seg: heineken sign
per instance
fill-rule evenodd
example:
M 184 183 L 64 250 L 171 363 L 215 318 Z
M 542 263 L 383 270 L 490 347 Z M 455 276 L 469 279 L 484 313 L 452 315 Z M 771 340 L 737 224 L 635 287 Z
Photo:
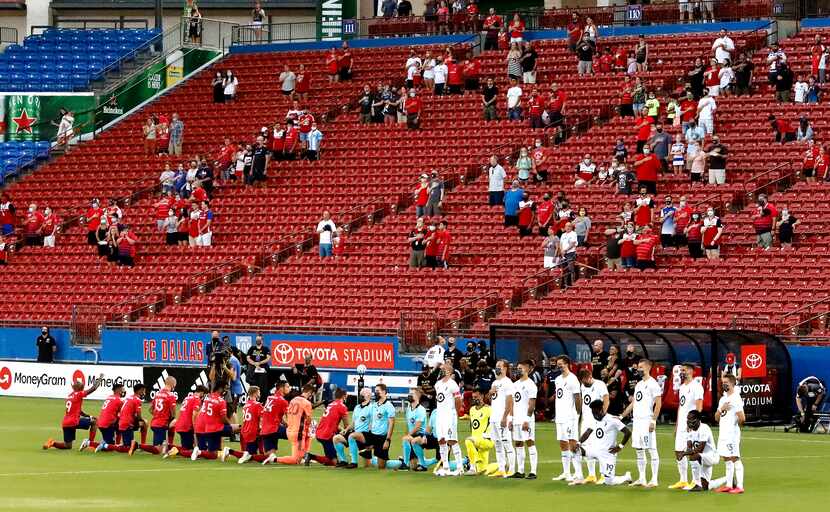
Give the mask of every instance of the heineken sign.
M 77 133 L 86 133 L 92 131 L 95 106 L 95 97 L 91 94 L 72 94 L 68 95 L 43 93 L 36 94 L 16 94 L 0 95 L 0 140 L 16 141 L 45 140 L 51 140 L 56 137 L 57 129 L 61 116 L 61 109 L 74 112 L 75 126 Z
M 330 41 L 341 40 L 345 34 L 343 31 L 343 19 L 356 18 L 356 0 L 321 0 L 318 11 L 317 22 L 317 40 Z
M 8 122 L 6 123 L 7 129 L 7 137 L 11 140 L 38 140 L 39 130 L 37 123 L 41 114 L 41 100 L 39 96 L 17 95 L 8 97 L 6 109 Z

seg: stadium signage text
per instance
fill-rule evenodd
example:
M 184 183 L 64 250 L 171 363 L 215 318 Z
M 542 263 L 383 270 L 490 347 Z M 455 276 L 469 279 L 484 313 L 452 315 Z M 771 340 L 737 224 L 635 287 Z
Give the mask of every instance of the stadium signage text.
M 12 396 L 58 398 L 64 398 L 71 392 L 70 384 L 77 381 L 83 382 L 85 388 L 91 387 L 100 374 L 104 375 L 101 385 L 89 398 L 94 399 L 104 399 L 111 391 L 112 385 L 117 381 L 129 387 L 144 381 L 141 367 L 129 366 L 51 364 L 0 361 L 0 396 Z
M 340 368 L 354 368 L 361 364 L 370 369 L 394 369 L 394 344 L 382 343 L 346 343 L 314 341 L 310 342 L 289 340 L 271 340 L 271 352 L 273 364 L 277 366 L 289 366 L 303 362 L 306 356 L 310 356 L 317 367 Z
M 145 362 L 162 362 L 185 363 L 191 362 L 202 363 L 205 358 L 205 348 L 203 340 L 171 339 L 165 339 L 143 338 L 143 358 Z

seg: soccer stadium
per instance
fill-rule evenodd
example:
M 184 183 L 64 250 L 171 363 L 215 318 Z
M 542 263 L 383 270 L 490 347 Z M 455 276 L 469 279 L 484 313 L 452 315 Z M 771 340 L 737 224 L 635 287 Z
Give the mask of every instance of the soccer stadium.
M 523 509 L 798 510 L 820 508 L 830 456 L 830 214 L 830 50 L 830 2 L 814 0 L 0 0 L 0 295 L 0 511 L 181 510 L 208 512 L 262 507 L 468 511 Z

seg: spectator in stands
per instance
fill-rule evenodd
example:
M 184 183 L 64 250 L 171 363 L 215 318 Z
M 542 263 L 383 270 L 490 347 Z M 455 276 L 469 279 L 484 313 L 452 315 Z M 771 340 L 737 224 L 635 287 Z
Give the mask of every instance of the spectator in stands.
M 522 52 L 519 43 L 511 43 L 510 49 L 505 59 L 508 79 L 512 81 L 513 80 L 519 81 L 522 76 Z
M 199 45 L 201 44 L 202 34 L 202 16 L 195 3 L 189 10 L 188 25 L 188 36 L 191 43 Z
M 311 77 L 310 73 L 306 70 L 304 64 L 300 64 L 296 76 L 296 83 L 295 92 L 297 97 L 303 102 L 307 102 L 310 89 Z
M 718 37 L 714 42 L 712 46 L 713 54 L 718 63 L 722 63 L 732 60 L 732 53 L 735 49 L 734 41 L 728 36 L 726 29 L 721 29 Z
M 807 103 L 807 94 L 809 90 L 808 84 L 804 81 L 804 77 L 802 74 L 798 74 L 793 89 L 794 103 L 798 104 L 802 104 Z
M 566 92 L 562 90 L 557 82 L 551 82 L 551 90 L 548 99 L 548 103 L 544 114 L 543 115 L 543 122 L 545 122 L 547 126 L 559 126 L 563 124 L 566 107 L 566 102 L 567 96 Z M 547 120 L 545 120 L 545 113 L 547 114 Z
M 799 220 L 794 216 L 790 214 L 787 207 L 781 209 L 780 218 L 777 220 L 775 228 L 777 229 L 779 241 L 782 249 L 790 247 L 792 244 L 795 227 L 799 224 Z
M 504 204 L 504 183 L 507 175 L 503 167 L 498 162 L 498 157 L 495 155 L 491 155 L 488 170 L 488 183 L 489 205 L 492 206 L 499 206 Z
M 477 91 L 480 86 L 480 76 L 481 64 L 479 60 L 474 58 L 463 61 L 462 65 L 462 69 L 464 80 L 464 89 L 467 91 Z
M 338 58 L 338 65 L 339 81 L 351 80 L 352 76 L 353 57 L 347 41 L 343 41 L 341 45 L 341 52 Z
M 419 176 L 419 183 L 413 194 L 414 202 L 416 209 L 416 218 L 421 218 L 425 216 L 426 208 L 429 197 L 429 178 L 425 173 Z
M 586 17 L 583 32 L 583 36 L 586 36 L 589 42 L 594 48 L 595 51 L 597 47 L 598 37 L 598 29 L 596 25 L 591 17 Z
M 412 16 L 412 3 L 408 0 L 400 0 L 397 6 L 397 13 L 398 17 L 408 17 Z
M 135 259 L 137 251 L 138 238 L 134 232 L 129 226 L 125 224 L 119 230 L 117 242 L 118 260 L 118 264 L 122 266 L 133 267 L 135 264 Z
M 528 150 L 525 146 L 520 149 L 519 157 L 516 159 L 515 166 L 517 172 L 517 176 L 522 186 L 526 186 L 530 178 L 534 163 L 532 158 L 529 155 Z
M 595 51 L 595 47 L 591 43 L 587 32 L 585 32 L 577 45 L 576 50 L 578 61 L 577 71 L 579 76 L 593 75 L 593 58 Z
M 560 252 L 560 240 L 556 233 L 551 232 L 544 236 L 541 246 L 543 253 L 543 268 L 554 268 L 559 265 L 561 255 Z
M 636 77 L 631 91 L 633 104 L 632 105 L 635 117 L 640 117 L 645 106 L 647 95 L 646 89 L 640 77 Z
M 703 222 L 700 216 L 700 214 L 695 212 L 691 214 L 690 219 L 683 231 L 690 256 L 694 259 L 702 258 L 704 256 L 702 244 L 702 234 Z
M 498 93 L 498 87 L 495 86 L 493 78 L 489 78 L 486 80 L 486 84 L 482 89 L 482 101 L 483 117 L 485 121 L 489 121 L 498 120 L 496 101 Z
M 504 227 L 517 226 L 518 224 L 518 216 L 519 204 L 523 199 L 524 195 L 524 191 L 520 186 L 519 180 L 513 180 L 512 184 L 510 189 L 504 193 Z
M 395 124 L 397 121 L 397 114 L 400 104 L 400 99 L 396 90 L 390 87 L 386 87 L 382 95 L 382 98 L 384 102 L 383 112 L 384 116 L 384 124 Z
M 575 54 L 577 43 L 581 40 L 583 31 L 582 23 L 580 22 L 579 15 L 573 12 L 571 18 L 566 27 L 568 42 L 568 47 L 571 52 Z
M 44 208 L 43 217 L 43 221 L 41 225 L 41 233 L 43 237 L 43 247 L 55 248 L 56 236 L 59 226 L 60 220 L 56 214 L 48 206 Z
M 640 194 L 635 201 L 636 209 L 635 207 L 634 218 L 635 225 L 639 228 L 643 226 L 651 224 L 653 220 L 653 209 L 656 205 L 656 204 L 652 196 L 648 194 L 646 186 L 641 184 L 639 188 Z
M 428 186 L 428 197 L 424 211 L 424 215 L 428 217 L 440 217 L 443 215 L 442 210 L 442 206 L 445 192 L 444 183 L 437 170 L 432 170 L 431 177 Z
M 239 83 L 238 79 L 231 70 L 227 70 L 223 82 L 223 86 L 224 102 L 227 103 L 233 102 L 236 98 L 238 85 Z
M 774 141 L 783 144 L 787 142 L 793 142 L 796 138 L 796 130 L 788 120 L 784 119 L 778 119 L 773 115 L 769 115 L 768 120 L 772 129 L 774 137 Z
M 332 236 L 337 227 L 330 217 L 330 213 L 326 209 L 323 213 L 322 219 L 318 222 L 316 230 L 319 236 L 319 254 L 321 258 L 330 257 L 332 256 Z
M 796 140 L 799 142 L 805 142 L 812 141 L 814 136 L 813 129 L 808 118 L 804 115 L 802 115 L 799 120 L 799 125 L 796 134 Z
M 572 284 L 575 278 L 575 274 L 576 270 L 575 265 L 577 255 L 578 239 L 577 235 L 574 230 L 571 222 L 565 222 L 564 229 L 560 239 L 560 253 L 564 259 L 564 263 L 567 267 L 566 284 L 568 286 Z
M 518 84 L 517 78 L 510 78 L 510 87 L 507 91 L 506 96 L 507 101 L 508 119 L 512 121 L 520 121 L 522 118 L 522 104 L 521 100 L 523 92 L 521 88 Z
M 88 232 L 87 235 L 87 241 L 89 245 L 97 245 L 96 232 L 100 224 L 105 217 L 104 212 L 97 199 L 93 199 L 84 216 Z M 13 225 L 7 232 L 5 224 L 4 226 L 4 234 L 8 234 L 13 233 L 14 229 Z M 14 216 L 14 210 L 12 205 L 11 211 Z
M 390 18 L 394 17 L 397 7 L 397 0 L 383 0 L 381 7 L 381 11 L 384 18 Z
M 709 93 L 709 87 L 704 90 L 703 97 L 698 101 L 697 112 L 697 122 L 703 129 L 706 135 L 714 135 L 714 123 L 715 113 L 717 109 L 717 105 L 715 100 Z
M 586 208 L 580 206 L 577 216 L 572 220 L 573 229 L 577 236 L 578 246 L 587 246 L 591 227 L 591 219 L 588 215 Z
M 464 83 L 463 76 L 463 71 L 460 65 L 452 58 L 448 56 L 446 60 L 447 68 L 447 85 L 449 89 L 449 93 L 454 95 L 463 94 L 463 87 Z
M 263 38 L 263 31 L 262 26 L 266 19 L 266 14 L 260 3 L 256 2 L 251 12 L 252 21 L 252 25 L 254 28 L 254 34 L 257 41 L 261 41 Z
M 73 126 L 75 121 L 73 112 L 67 110 L 62 116 L 57 129 L 57 144 L 56 148 L 62 148 L 67 155 L 70 151 L 70 143 L 75 134 Z
M 648 72 L 648 46 L 644 35 L 640 34 L 638 38 L 637 44 L 634 50 L 637 67 L 637 73 Z
M 483 23 L 483 28 L 486 32 L 484 46 L 484 50 L 496 50 L 498 47 L 498 35 L 503 23 L 501 17 L 497 15 L 494 8 L 490 8 L 488 14 Z
M 329 83 L 334 83 L 339 81 L 339 73 L 338 58 L 336 48 L 332 47 L 326 56 L 325 65 L 326 72 L 329 79 Z
M 737 61 L 732 67 L 735 76 L 734 93 L 738 96 L 752 93 L 752 79 L 754 71 L 754 65 L 751 58 L 751 55 L 746 52 L 742 52 L 738 57 Z
M 662 123 L 658 122 L 654 125 L 654 132 L 648 141 L 652 153 L 659 159 L 662 172 L 665 173 L 669 171 L 668 159 L 670 147 L 672 145 L 671 136 L 664 131 Z
M 712 143 L 706 147 L 705 152 L 708 158 L 709 172 L 709 185 L 721 185 L 725 184 L 726 178 L 726 172 L 728 149 L 725 145 L 721 144 L 719 137 L 716 134 L 712 139 Z
M 452 237 L 448 229 L 448 224 L 446 220 L 442 219 L 438 224 L 438 228 L 437 239 L 438 245 L 437 264 L 439 268 L 447 269 L 449 265 L 450 249 Z
M 307 148 L 305 152 L 305 157 L 310 161 L 314 161 L 319 160 L 320 157 L 321 145 L 324 135 L 318 128 L 319 127 L 315 123 L 311 125 L 311 130 L 308 134 L 307 139 Z
M 683 142 L 682 134 L 677 133 L 674 142 L 671 147 L 669 156 L 671 160 L 671 167 L 672 173 L 680 175 L 683 174 L 686 167 L 686 146 Z
M 735 75 L 729 60 L 720 64 L 720 67 L 718 71 L 719 87 L 721 97 L 722 96 L 729 96 L 732 92 L 732 87 L 735 79 Z
M 518 206 L 517 223 L 519 230 L 519 234 L 520 238 L 531 235 L 535 218 L 535 207 L 534 203 L 527 192 L 524 192 L 521 200 Z
M 522 70 L 522 80 L 524 84 L 536 84 L 536 71 L 538 55 L 535 49 L 532 41 L 528 41 L 523 44 L 523 50 L 520 58 Z
M 657 193 L 657 186 L 658 174 L 662 167 L 660 160 L 652 153 L 650 146 L 644 146 L 642 155 L 638 155 L 633 164 L 636 172 L 638 185 L 652 195 Z
M 153 116 L 149 116 L 146 121 L 143 127 L 144 149 L 146 154 L 151 155 L 157 154 L 157 146 L 156 142 L 157 138 L 157 128 Z
M 181 156 L 182 152 L 183 137 L 184 125 L 177 113 L 173 113 L 168 129 L 169 140 L 167 148 L 166 148 L 169 155 Z
M 723 227 L 720 218 L 716 216 L 713 208 L 709 207 L 703 220 L 703 224 L 701 228 L 702 244 L 707 259 L 714 260 L 718 260 L 720 255 L 720 240 L 722 235 Z
M 37 209 L 37 205 L 33 203 L 29 207 L 26 218 L 24 222 L 24 233 L 26 246 L 42 246 L 43 244 L 42 226 L 44 221 L 44 215 Z
M 197 221 L 198 235 L 196 238 L 196 245 L 200 247 L 212 247 L 212 232 L 213 212 L 210 210 L 208 201 L 202 201 L 199 210 L 199 216 Z
M 286 63 L 283 70 L 277 78 L 281 85 L 281 90 L 283 95 L 288 96 L 292 100 L 296 99 L 294 96 L 296 84 L 296 75 Z
M 768 250 L 772 246 L 773 238 L 772 233 L 775 226 L 775 220 L 772 211 L 766 203 L 762 202 L 759 197 L 756 213 L 753 219 L 753 225 L 756 233 L 757 245 L 764 250 Z
M 585 154 L 583 160 L 579 162 L 576 166 L 575 186 L 582 186 L 589 183 L 593 180 L 597 165 L 593 162 L 590 154 Z
M 776 95 L 776 100 L 780 103 L 791 103 L 791 90 L 793 86 L 793 74 L 787 63 L 782 63 L 777 66 L 777 72 L 775 84 Z
M 165 232 L 165 243 L 170 246 L 179 245 L 179 240 L 178 231 L 180 219 L 176 212 L 176 208 L 171 208 L 167 211 L 166 216 L 161 222 L 160 231 Z
M 345 255 L 346 235 L 342 227 L 342 226 L 337 228 L 333 235 L 332 240 L 332 251 L 334 260 L 341 258 Z
M 173 172 L 169 163 L 165 163 L 164 169 L 160 175 L 159 180 L 161 187 L 162 194 L 165 195 L 174 191 L 175 177 L 175 173 Z
M 436 224 L 433 222 L 428 225 L 424 251 L 425 261 L 425 266 L 434 269 L 438 267 L 439 239 Z
M 434 95 L 444 95 L 448 76 L 448 67 L 444 62 L 442 57 L 438 56 L 436 59 L 436 63 L 433 69 L 434 79 Z
M 637 239 L 637 235 L 634 224 L 629 222 L 625 226 L 625 231 L 620 240 L 620 251 L 622 266 L 624 270 L 636 267 L 636 248 L 633 242 Z
M 711 58 L 709 65 L 704 73 L 706 86 L 709 90 L 709 96 L 716 97 L 720 95 L 719 65 L 715 58 Z
M 658 240 L 657 236 L 653 235 L 651 229 L 651 225 L 646 225 L 641 228 L 641 232 L 636 237 L 633 242 L 636 252 L 636 261 L 638 270 L 652 269 L 656 268 L 655 256 Z
M 768 54 L 766 58 L 766 62 L 768 67 L 768 79 L 770 84 L 774 86 L 777 81 L 778 69 L 780 65 L 787 63 L 787 57 L 784 51 L 779 46 L 777 43 L 772 43 L 769 48 Z
M 414 49 L 410 49 L 409 55 L 405 63 L 406 85 L 407 88 L 411 88 L 415 86 L 415 78 L 416 74 L 419 74 L 422 67 L 422 61 Z
M 521 18 L 518 12 L 514 14 L 512 19 L 509 24 L 508 29 L 510 37 L 510 41 L 511 45 L 514 43 L 519 43 L 519 44 L 523 42 L 523 36 L 525 28 L 525 22 Z
M 704 90 L 705 74 L 706 69 L 703 60 L 699 57 L 695 59 L 693 67 L 686 75 L 694 99 L 699 100 L 703 95 Z
M 826 181 L 830 180 L 830 146 L 826 145 L 821 145 L 820 147 L 818 156 L 816 157 L 815 176 Z
M 211 84 L 213 92 L 213 103 L 224 103 L 224 79 L 222 75 L 221 71 L 216 71 L 215 76 L 212 81 Z
M 409 264 L 410 268 L 419 268 L 424 266 L 425 258 L 424 252 L 425 248 L 427 234 L 424 225 L 424 219 L 421 217 L 417 219 L 415 228 L 410 232 L 407 240 L 410 245 L 411 249 Z
M 5 236 L 11 235 L 15 230 L 16 218 L 16 210 L 7 193 L 2 193 L 0 196 L 0 223 L 2 230 L 2 235 Z

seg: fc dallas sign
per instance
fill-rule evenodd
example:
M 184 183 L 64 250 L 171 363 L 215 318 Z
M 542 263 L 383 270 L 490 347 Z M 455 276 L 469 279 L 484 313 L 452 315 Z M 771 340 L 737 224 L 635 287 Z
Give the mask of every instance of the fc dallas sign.
M 312 341 L 278 340 L 271 340 L 271 351 L 273 366 L 292 366 L 298 363 L 303 363 L 306 356 L 310 356 L 315 366 L 319 368 L 354 368 L 361 364 L 370 369 L 394 369 L 394 348 L 392 343 L 371 343 L 367 342 L 359 343 Z

